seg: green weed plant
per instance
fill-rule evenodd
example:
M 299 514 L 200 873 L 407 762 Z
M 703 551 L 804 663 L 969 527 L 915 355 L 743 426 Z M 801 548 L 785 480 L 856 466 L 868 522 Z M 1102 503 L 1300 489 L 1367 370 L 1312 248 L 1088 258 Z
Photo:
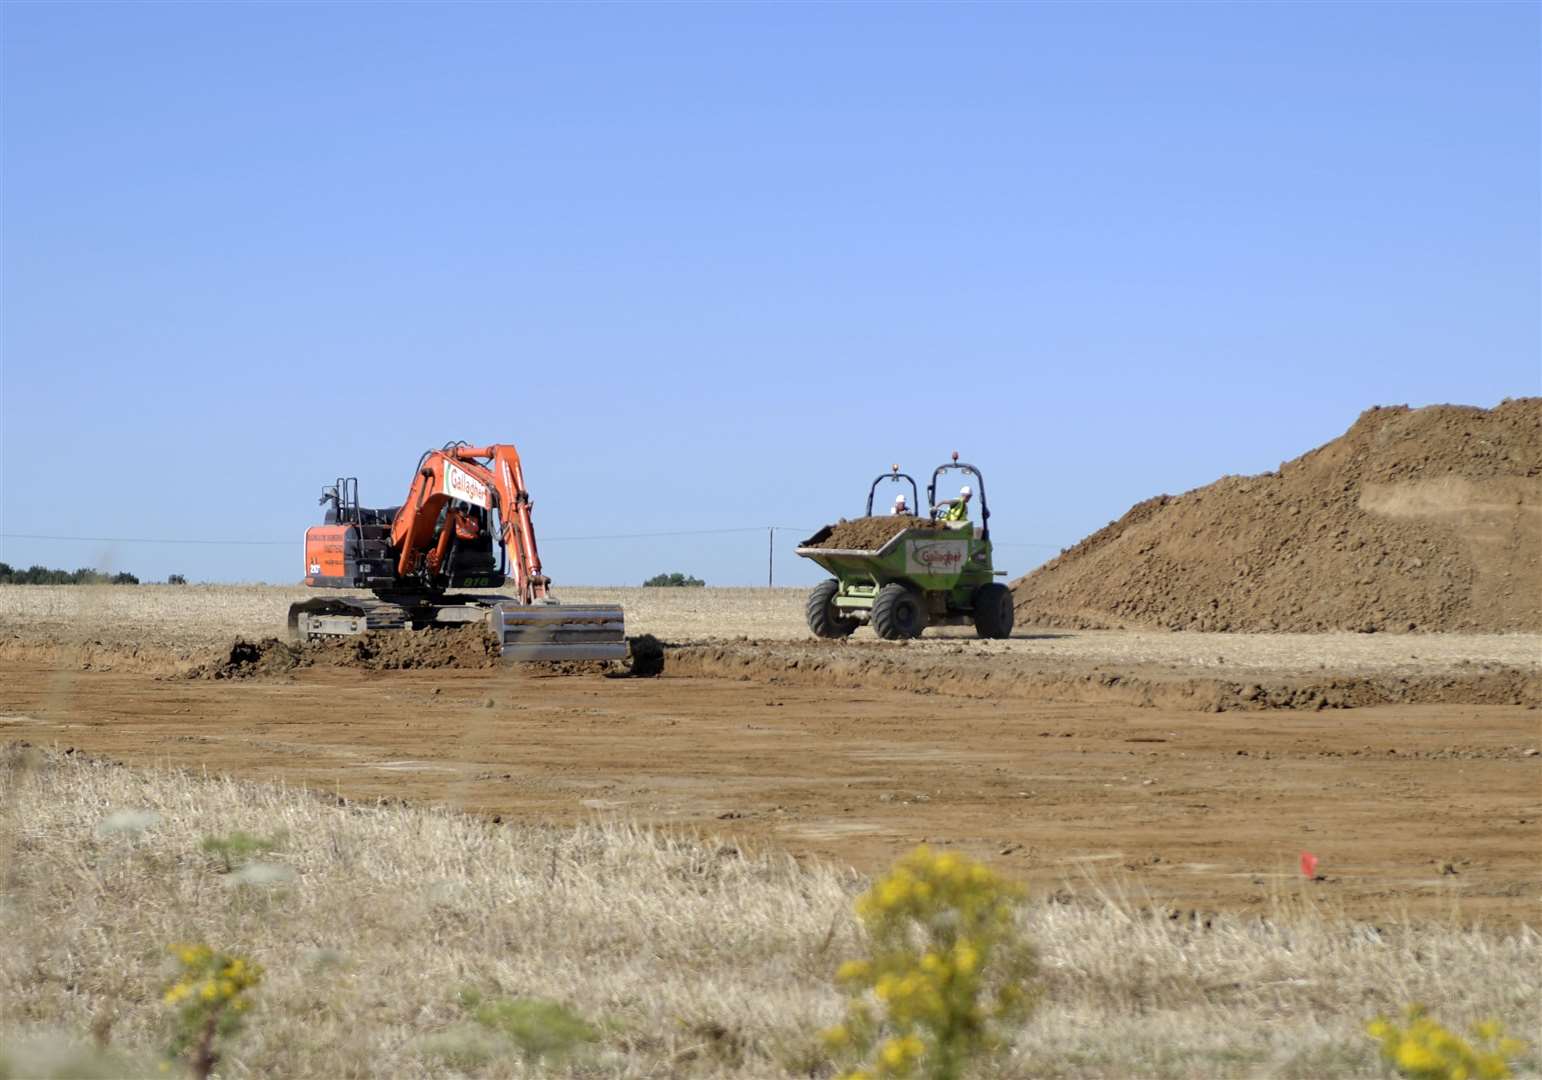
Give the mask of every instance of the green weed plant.
M 213 835 L 205 837 L 200 844 L 204 852 L 219 858 L 224 873 L 230 873 L 238 869 L 256 856 L 266 854 L 278 849 L 286 838 L 282 831 L 270 837 L 263 837 L 239 830 L 223 836 Z
M 600 1039 L 600 1032 L 580 1015 L 558 1002 L 532 997 L 484 999 L 477 991 L 469 990 L 461 994 L 461 1004 L 480 1026 L 505 1038 L 530 1065 L 554 1064 L 571 1058 Z
M 205 944 L 182 944 L 170 946 L 178 966 L 177 974 L 163 990 L 162 1001 L 175 1010 L 173 1035 L 166 1053 L 167 1064 L 183 1061 L 192 1075 L 202 1080 L 212 1073 L 221 1058 L 220 1047 L 229 1043 L 240 1031 L 251 1001 L 250 993 L 262 981 L 262 968 L 242 956 L 213 950 Z

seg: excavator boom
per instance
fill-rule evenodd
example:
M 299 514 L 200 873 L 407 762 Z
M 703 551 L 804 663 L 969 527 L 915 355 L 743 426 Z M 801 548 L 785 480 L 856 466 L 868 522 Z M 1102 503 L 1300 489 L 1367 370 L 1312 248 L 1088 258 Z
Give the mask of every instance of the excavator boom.
M 347 477 L 324 489 L 322 503 L 330 504 L 323 524 L 306 531 L 306 585 L 315 588 L 369 590 L 374 596 L 339 596 L 292 605 L 289 617 L 290 632 L 301 640 L 371 631 L 482 623 L 509 660 L 588 660 L 625 658 L 628 652 L 622 609 L 617 605 L 567 605 L 558 602 L 542 569 L 520 457 L 511 444 L 474 447 L 458 442 L 422 454 L 401 506 L 377 510 L 358 506 L 357 481 Z M 451 588 L 495 588 L 509 586 L 515 595 L 451 595 Z

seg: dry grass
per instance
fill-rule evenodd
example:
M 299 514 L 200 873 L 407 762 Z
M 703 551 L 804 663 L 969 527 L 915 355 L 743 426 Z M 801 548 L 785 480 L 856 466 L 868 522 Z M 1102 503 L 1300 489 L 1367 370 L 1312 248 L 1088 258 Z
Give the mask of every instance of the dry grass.
M 0 586 L 0 627 L 22 636 L 67 641 L 98 640 L 113 644 L 131 643 L 175 650 L 199 649 L 228 643 L 233 636 L 260 637 L 283 636 L 290 603 L 317 598 L 317 589 L 261 585 L 121 586 L 18 586 Z M 569 603 L 622 603 L 631 634 L 648 633 L 671 640 L 724 639 L 746 634 L 766 638 L 808 638 L 802 614 L 803 590 L 740 588 L 634 588 L 571 588 L 559 590 L 558 599 Z
M 461 989 L 557 999 L 592 1019 L 604 1034 L 594 1052 L 555 1070 L 558 1074 L 614 1077 L 828 1075 L 811 1033 L 841 1012 L 828 973 L 857 947 L 849 901 L 863 883 L 845 872 L 607 823 L 563 830 L 501 827 L 442 811 L 404 807 L 342 807 L 308 792 L 118 767 L 14 747 L 0 764 L 0 934 L 0 1076 L 36 1074 L 44 1057 L 69 1058 L 59 1042 L 106 1034 L 117 1057 L 99 1068 L 120 1076 L 147 1065 L 165 1027 L 158 992 L 167 942 L 191 938 L 250 953 L 269 969 L 250 1028 L 224 1069 L 227 1076 L 527 1075 L 527 1067 L 479 1036 L 456 1001 Z M 1287 919 L 1173 919 L 1084 881 L 1070 886 L 1081 898 L 1035 905 L 1026 929 L 1041 946 L 1047 999 L 1016 1040 L 1015 1075 L 1096 1077 L 1377 1075 L 1373 1046 L 1358 1029 L 1361 1018 L 1419 999 L 1452 1025 L 1495 1014 L 1535 1041 L 1542 940 L 1528 930 L 1507 934 L 1448 926 L 1354 925 L 1304 907 Z M 237 885 L 199 846 L 203 837 L 238 830 L 289 837 L 273 859 L 295 875 L 278 886 Z M 102 831 L 110 811 L 123 808 L 154 812 L 158 822 L 142 833 Z
M 971 656 L 991 656 L 1053 668 L 1153 666 L 1183 674 L 1312 673 L 1324 670 L 1365 675 L 1466 672 L 1485 664 L 1542 671 L 1542 635 L 1212 634 L 1141 631 L 1024 631 L 1008 642 L 977 641 L 968 628 L 940 628 L 906 647 L 918 662 L 965 647 Z M 235 636 L 258 638 L 283 635 L 289 603 L 314 597 L 314 590 L 269 586 L 0 586 L 0 628 L 28 640 L 95 641 L 185 655 L 227 644 Z M 630 634 L 649 634 L 676 644 L 749 638 L 760 641 L 812 642 L 802 616 L 804 590 L 747 588 L 574 588 L 560 591 L 563 601 L 621 603 Z M 871 634 L 863 629 L 853 641 L 872 643 Z

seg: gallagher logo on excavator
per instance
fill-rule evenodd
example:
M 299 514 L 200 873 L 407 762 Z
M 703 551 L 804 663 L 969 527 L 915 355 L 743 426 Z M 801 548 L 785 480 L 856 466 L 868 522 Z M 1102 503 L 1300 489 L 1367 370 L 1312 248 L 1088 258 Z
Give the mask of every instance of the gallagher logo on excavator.
M 468 473 L 447 461 L 443 475 L 443 492 L 448 496 L 486 508 L 490 507 L 489 488 Z

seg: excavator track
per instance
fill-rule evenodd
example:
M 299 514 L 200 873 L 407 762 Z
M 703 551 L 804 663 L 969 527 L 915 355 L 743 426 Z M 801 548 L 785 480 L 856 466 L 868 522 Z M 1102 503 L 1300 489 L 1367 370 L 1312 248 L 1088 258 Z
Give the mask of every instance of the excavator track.
M 413 595 L 403 596 L 328 598 L 295 603 L 289 610 L 288 624 L 291 637 L 302 642 L 382 631 L 408 632 L 434 627 L 449 627 L 480 623 L 498 641 L 502 658 L 509 662 L 621 660 L 628 657 L 623 611 L 619 605 L 567 605 L 555 602 L 526 604 L 499 595 Z
M 348 598 L 326 598 L 291 604 L 288 615 L 288 628 L 292 638 L 301 641 L 363 634 L 369 631 L 411 629 L 411 620 L 408 610 L 400 604 L 376 599 Z

